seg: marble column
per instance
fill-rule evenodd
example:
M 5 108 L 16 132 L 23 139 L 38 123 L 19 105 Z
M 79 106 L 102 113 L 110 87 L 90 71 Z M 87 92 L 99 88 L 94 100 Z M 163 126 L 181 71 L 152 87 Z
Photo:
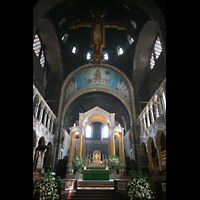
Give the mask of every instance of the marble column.
M 111 149 L 110 156 L 116 155 L 115 154 L 115 143 L 114 134 L 114 130 L 115 126 L 111 126 L 110 128 L 111 138 Z
M 146 124 L 145 115 L 144 113 L 142 119 L 143 117 L 143 131 L 147 130 L 146 129 Z
M 83 151 L 82 153 L 83 147 L 83 136 L 79 131 L 79 143 L 78 152 L 78 156 L 82 156 L 82 155 Z
M 71 163 L 72 161 L 73 156 L 74 158 L 74 152 L 75 138 L 74 133 L 71 133 L 70 142 L 69 155 L 68 159 L 68 163 Z
M 35 110 L 34 117 L 37 118 L 38 111 L 39 109 L 39 104 L 41 103 L 36 103 L 35 108 Z
M 152 125 L 154 122 L 154 120 L 153 109 L 154 108 L 150 107 L 150 114 Z
M 125 159 L 124 150 L 124 142 L 122 132 L 121 135 L 121 150 L 122 154 L 121 152 L 122 156 L 122 163 L 125 163 Z
M 159 171 L 162 171 L 162 158 L 161 151 L 162 145 L 156 145 L 157 152 L 159 165 Z
M 46 127 L 47 114 L 49 112 L 45 110 L 44 120 L 43 125 Z

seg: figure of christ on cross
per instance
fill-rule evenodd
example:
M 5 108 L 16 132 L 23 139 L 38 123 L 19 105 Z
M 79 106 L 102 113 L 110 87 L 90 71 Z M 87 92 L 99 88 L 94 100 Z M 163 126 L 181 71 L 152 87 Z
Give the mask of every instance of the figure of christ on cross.
M 96 162 L 97 164 L 97 159 L 99 156 L 99 154 L 98 156 L 96 152 L 96 155 L 93 157 L 96 157 Z
M 75 19 L 70 22 L 70 26 L 69 29 L 78 29 L 78 27 L 92 27 L 92 33 L 91 40 L 92 38 L 91 47 L 94 47 L 91 61 L 93 61 L 93 64 L 101 64 L 102 60 L 103 62 L 102 48 L 105 48 L 105 40 L 104 42 L 105 37 L 104 28 L 116 28 L 119 30 L 126 30 L 126 23 L 125 21 L 109 22 L 105 22 L 101 19 L 104 17 L 105 17 L 105 12 L 99 11 L 95 11 L 92 13 L 92 17 L 94 17 L 94 20 L 89 22 L 82 22 Z

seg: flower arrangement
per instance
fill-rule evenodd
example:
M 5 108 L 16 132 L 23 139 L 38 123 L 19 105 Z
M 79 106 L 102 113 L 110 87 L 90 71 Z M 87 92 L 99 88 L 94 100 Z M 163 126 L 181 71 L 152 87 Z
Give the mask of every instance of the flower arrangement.
M 149 182 L 148 183 L 149 177 L 145 176 L 143 176 L 141 171 L 137 172 L 139 173 L 133 172 L 135 173 L 131 172 L 132 176 L 126 184 L 125 187 L 126 191 L 126 195 L 128 196 L 130 200 L 141 199 L 145 200 L 154 198 L 153 193 L 153 184 Z
M 35 181 L 34 185 L 34 189 L 33 194 L 37 191 L 38 191 L 39 189 L 40 193 L 41 200 L 51 199 L 52 200 L 59 199 L 59 197 L 58 190 L 61 189 L 62 185 L 62 181 L 60 177 L 58 175 L 56 178 L 52 175 L 51 174 L 50 170 L 48 169 L 49 170 L 45 173 L 40 175 L 40 179 Z
M 121 166 L 121 161 L 122 161 L 121 157 L 119 157 L 115 155 L 116 156 L 110 156 L 109 160 L 108 158 L 107 166 L 112 169 L 120 168 Z
M 72 166 L 74 170 L 75 171 L 79 171 L 77 172 L 81 173 L 83 165 L 84 166 L 86 166 L 85 159 L 85 158 L 81 156 L 76 156 L 78 157 L 74 157 L 72 161 Z

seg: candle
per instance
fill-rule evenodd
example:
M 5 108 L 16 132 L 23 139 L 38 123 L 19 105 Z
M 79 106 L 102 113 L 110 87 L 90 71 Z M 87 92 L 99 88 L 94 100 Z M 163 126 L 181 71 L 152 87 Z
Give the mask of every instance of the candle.
M 90 155 L 90 160 L 91 158 L 91 153 Z
M 105 155 L 105 159 L 107 159 L 106 153 Z

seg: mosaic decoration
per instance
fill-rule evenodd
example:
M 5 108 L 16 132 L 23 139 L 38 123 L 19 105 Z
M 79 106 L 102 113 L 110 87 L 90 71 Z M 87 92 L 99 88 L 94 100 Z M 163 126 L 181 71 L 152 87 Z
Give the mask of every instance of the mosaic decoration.
M 118 91 L 119 92 L 128 99 L 129 99 L 129 91 L 124 81 L 118 74 L 111 70 L 106 68 L 94 67 L 93 68 L 85 69 L 83 70 L 73 77 L 67 86 L 66 93 L 66 99 L 70 97 L 74 92 L 85 87 L 90 86 L 104 86 L 112 88 Z

